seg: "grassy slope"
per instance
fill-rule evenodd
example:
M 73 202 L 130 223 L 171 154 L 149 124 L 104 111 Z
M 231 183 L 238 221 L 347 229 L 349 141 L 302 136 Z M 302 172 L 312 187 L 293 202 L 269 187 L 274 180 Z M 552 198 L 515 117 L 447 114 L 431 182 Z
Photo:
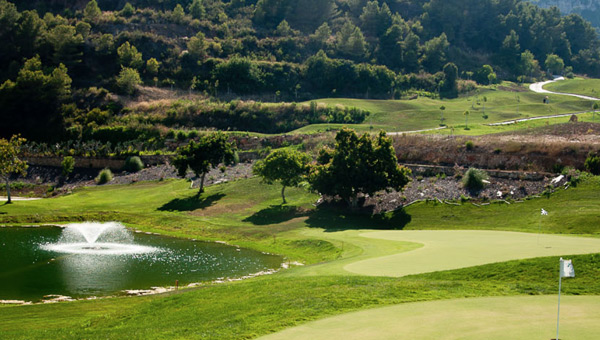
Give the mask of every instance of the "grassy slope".
M 316 266 L 299 267 L 278 275 L 155 296 L 136 298 L 120 298 L 59 304 L 13 307 L 0 306 L 0 333 L 10 338 L 120 338 L 126 335 L 141 339 L 156 338 L 198 338 L 231 339 L 248 338 L 326 316 L 369 307 L 406 302 L 468 297 L 525 294 L 553 294 L 556 289 L 556 256 L 536 259 L 509 262 L 401 278 L 388 278 L 345 276 L 326 276 L 327 270 L 314 270 L 320 276 L 304 275 Z M 203 206 L 184 198 L 194 194 L 183 181 L 176 181 L 84 189 L 68 197 L 0 206 L 0 220 L 28 221 L 69 219 L 84 214 L 99 216 L 105 211 L 111 217 L 123 218 L 143 229 L 187 237 L 227 238 L 260 248 L 290 254 L 296 252 L 297 258 L 311 261 L 336 256 L 343 247 L 344 258 L 373 256 L 376 248 L 377 256 L 412 248 L 415 244 L 396 244 L 382 240 L 372 245 L 353 241 L 357 236 L 351 232 L 340 233 L 334 231 L 372 227 L 378 222 L 326 211 L 311 211 L 307 215 L 279 208 L 279 186 L 262 186 L 257 179 L 249 179 L 208 188 L 206 196 L 223 195 L 211 205 Z M 449 206 L 418 204 L 406 209 L 412 220 L 406 228 L 519 230 L 538 232 L 540 206 L 551 212 L 544 224 L 547 233 L 597 234 L 598 199 L 599 179 L 595 178 L 580 184 L 577 188 L 559 192 L 546 199 L 537 199 L 518 204 L 494 204 L 481 208 L 466 204 L 462 206 Z M 600 276 L 600 255 L 581 255 L 573 257 L 579 275 L 570 281 L 566 294 L 600 294 L 600 287 L 595 283 Z M 289 197 L 292 204 L 309 208 L 315 196 L 292 190 Z M 181 211 L 161 211 L 156 209 L 170 203 Z M 315 239 L 324 239 L 330 242 L 319 242 Z M 325 255 L 306 254 L 318 252 Z
M 573 79 L 568 79 L 546 85 L 544 89 L 555 92 L 570 93 L 578 94 L 598 98 L 600 98 L 600 79 L 591 79 L 575 78 Z
M 520 92 L 508 91 L 505 87 L 491 88 L 481 88 L 480 93 L 449 100 L 440 100 L 421 97 L 414 100 L 372 100 L 333 98 L 327 98 L 316 100 L 330 105 L 341 104 L 347 106 L 353 106 L 370 111 L 374 113 L 362 124 L 351 126 L 360 131 L 380 130 L 393 131 L 408 131 L 435 128 L 439 126 L 441 113 L 439 106 L 446 106 L 444 113 L 445 122 L 448 126 L 463 130 L 465 126 L 465 118 L 463 114 L 465 110 L 469 110 L 468 126 L 472 128 L 485 124 L 523 118 L 568 113 L 589 110 L 590 106 L 588 101 L 571 97 L 556 95 L 549 95 L 551 104 L 543 104 L 542 100 L 547 95 L 530 92 L 523 87 L 519 89 Z M 311 125 L 297 130 L 294 133 L 310 133 L 324 131 L 330 128 L 340 128 L 342 124 Z M 520 125 L 512 125 L 499 130 L 487 129 L 480 133 L 489 133 L 520 129 Z M 485 105 L 485 112 L 489 118 L 483 119 L 483 96 L 487 98 Z

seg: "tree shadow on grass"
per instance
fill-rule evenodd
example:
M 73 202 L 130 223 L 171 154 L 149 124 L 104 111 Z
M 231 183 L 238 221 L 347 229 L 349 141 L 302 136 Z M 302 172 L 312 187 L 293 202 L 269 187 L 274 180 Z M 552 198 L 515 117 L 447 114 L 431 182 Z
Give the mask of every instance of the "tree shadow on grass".
M 244 222 L 248 222 L 252 223 L 256 225 L 262 225 L 277 224 L 288 221 L 294 218 L 298 217 L 307 216 L 309 213 L 305 210 L 295 206 L 277 205 L 272 205 L 269 207 L 261 210 L 257 212 L 243 220 Z
M 204 209 L 209 207 L 213 205 L 219 200 L 226 195 L 222 193 L 218 193 L 209 196 L 203 197 L 196 195 L 185 198 L 178 199 L 174 199 L 160 207 L 156 210 L 163 211 L 192 211 L 200 209 Z
M 412 218 L 404 209 L 400 208 L 396 210 L 384 213 L 374 214 L 369 210 L 361 210 L 353 211 L 345 207 L 344 208 L 329 204 L 321 204 L 317 209 L 310 214 L 306 222 L 309 227 L 326 229 L 324 231 L 331 232 L 356 229 L 370 229 L 399 230 L 403 229 L 411 222 Z

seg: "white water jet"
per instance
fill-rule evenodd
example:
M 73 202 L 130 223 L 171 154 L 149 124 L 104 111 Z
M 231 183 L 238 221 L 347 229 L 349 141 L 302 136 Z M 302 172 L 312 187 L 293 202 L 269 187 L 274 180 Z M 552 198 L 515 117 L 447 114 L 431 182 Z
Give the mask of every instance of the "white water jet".
M 57 243 L 43 245 L 42 249 L 64 253 L 98 255 L 113 255 L 136 254 L 153 252 L 159 250 L 153 247 L 138 245 L 133 243 L 133 236 L 121 223 L 115 222 L 100 223 L 96 222 L 80 223 L 70 224 L 65 227 L 61 236 Z

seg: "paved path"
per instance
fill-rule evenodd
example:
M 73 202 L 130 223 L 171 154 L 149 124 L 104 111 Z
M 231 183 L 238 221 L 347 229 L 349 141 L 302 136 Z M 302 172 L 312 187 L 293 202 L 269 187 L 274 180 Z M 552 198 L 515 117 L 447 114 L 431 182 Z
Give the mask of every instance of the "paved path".
M 11 201 L 23 201 L 38 200 L 42 198 L 31 198 L 19 197 L 11 196 Z M 7 197 L 3 196 L 0 196 L 0 202 L 7 201 Z
M 392 132 L 388 132 L 387 135 L 399 135 L 413 133 L 417 133 L 431 131 L 442 130 L 448 128 L 445 126 L 441 127 L 433 128 L 417 130 L 405 131 Z

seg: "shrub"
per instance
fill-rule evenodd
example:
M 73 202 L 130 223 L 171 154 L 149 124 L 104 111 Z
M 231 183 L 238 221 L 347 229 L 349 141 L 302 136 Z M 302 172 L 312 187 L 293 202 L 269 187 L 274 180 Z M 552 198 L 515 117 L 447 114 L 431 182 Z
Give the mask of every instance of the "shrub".
M 478 191 L 484 188 L 484 180 L 488 180 L 488 176 L 485 171 L 473 168 L 468 169 L 463 178 L 463 187 L 471 191 Z
M 465 147 L 467 151 L 470 151 L 474 149 L 474 145 L 473 141 L 469 141 L 471 140 L 467 141 L 466 140 Z
M 143 169 L 144 165 L 139 156 L 131 156 L 126 159 L 123 169 L 124 170 L 128 172 L 137 172 Z
M 110 169 L 106 168 L 99 172 L 99 174 L 95 179 L 96 183 L 99 185 L 101 185 L 107 183 L 113 179 L 113 175 Z
M 61 162 L 62 168 L 62 175 L 66 178 L 71 174 L 74 169 L 75 162 L 74 158 L 70 156 L 66 156 L 65 158 L 64 156 L 62 163 Z
M 590 153 L 585 161 L 584 165 L 586 170 L 594 175 L 600 175 L 600 157 L 595 153 Z

